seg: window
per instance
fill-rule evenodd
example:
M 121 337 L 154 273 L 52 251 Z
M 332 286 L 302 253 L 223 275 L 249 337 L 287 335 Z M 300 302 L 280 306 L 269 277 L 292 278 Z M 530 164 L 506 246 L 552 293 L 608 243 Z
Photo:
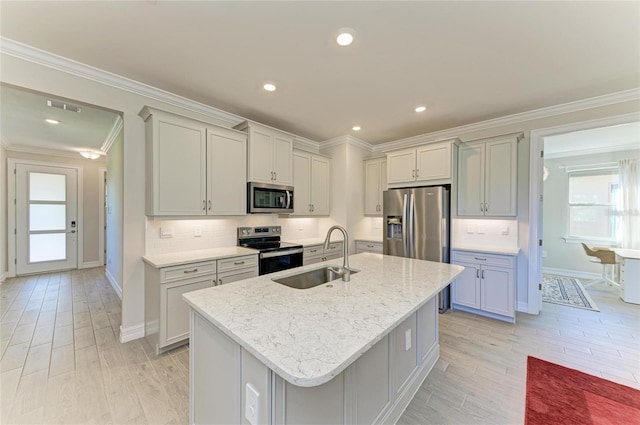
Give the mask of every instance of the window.
M 618 197 L 619 177 L 617 168 L 612 168 L 593 170 L 569 171 L 569 225 L 568 233 L 570 237 L 615 242 L 619 217 L 616 213 L 616 201 Z

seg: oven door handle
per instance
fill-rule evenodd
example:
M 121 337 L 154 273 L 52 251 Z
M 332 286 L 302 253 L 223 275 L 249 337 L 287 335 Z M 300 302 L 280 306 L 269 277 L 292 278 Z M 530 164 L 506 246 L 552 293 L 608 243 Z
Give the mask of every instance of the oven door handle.
M 262 253 L 259 254 L 260 259 L 272 258 L 294 254 L 303 253 L 303 248 L 295 248 L 297 249 L 292 249 L 283 251 L 279 251 Z

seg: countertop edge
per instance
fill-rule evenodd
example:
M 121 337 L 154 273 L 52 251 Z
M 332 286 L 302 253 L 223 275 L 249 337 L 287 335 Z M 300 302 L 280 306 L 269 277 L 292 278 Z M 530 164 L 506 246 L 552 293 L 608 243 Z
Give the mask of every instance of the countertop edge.
M 248 248 L 240 247 L 232 247 L 232 248 L 215 248 L 211 250 L 204 250 L 186 251 L 177 253 L 150 255 L 142 256 L 143 262 L 151 266 L 159 269 L 160 268 L 186 264 L 204 261 L 210 261 L 248 255 L 258 255 L 259 251 Z M 184 256 L 185 258 L 165 260 L 164 262 L 162 257 L 170 258 L 170 256 Z M 227 249 L 231 250 L 235 248 L 236 252 L 222 252 Z M 215 253 L 216 249 L 220 249 L 220 253 Z M 191 253 L 192 257 L 187 258 Z
M 480 252 L 490 254 L 506 255 L 513 256 L 517 256 L 520 252 L 520 248 L 493 247 L 483 246 L 452 246 L 450 251 L 463 251 Z

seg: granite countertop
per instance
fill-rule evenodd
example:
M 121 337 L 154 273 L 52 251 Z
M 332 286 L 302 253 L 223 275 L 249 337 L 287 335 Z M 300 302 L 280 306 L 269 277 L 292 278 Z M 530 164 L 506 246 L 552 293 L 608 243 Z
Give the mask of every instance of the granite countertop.
M 446 286 L 464 269 L 460 266 L 367 253 L 350 256 L 350 266 L 361 271 L 352 275 L 349 283 L 338 280 L 306 290 L 294 289 L 271 281 L 272 277 L 282 277 L 321 267 L 327 264 L 337 264 L 335 260 L 299 268 L 187 293 L 182 296 L 196 311 L 271 369 L 292 384 L 304 387 L 321 385 L 337 375 Z
M 516 256 L 520 253 L 520 248 L 516 247 L 500 247 L 490 246 L 468 245 L 457 245 L 452 247 L 451 246 L 451 250 L 466 251 L 480 252 L 490 254 L 498 254 L 505 255 Z
M 216 248 L 200 250 L 184 251 L 173 253 L 144 256 L 142 257 L 143 261 L 152 266 L 158 268 L 177 265 L 186 264 L 199 261 L 206 261 L 226 258 L 254 254 L 258 255 L 259 251 L 242 247 L 234 246 L 230 247 Z

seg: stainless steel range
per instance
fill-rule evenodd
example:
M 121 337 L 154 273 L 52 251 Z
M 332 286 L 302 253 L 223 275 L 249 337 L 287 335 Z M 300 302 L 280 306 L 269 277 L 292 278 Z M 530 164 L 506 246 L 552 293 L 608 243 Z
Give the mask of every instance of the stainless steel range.
M 298 244 L 294 244 L 281 241 L 281 226 L 266 226 L 262 227 L 240 227 L 237 229 L 238 235 L 238 246 L 255 249 L 260 251 L 259 258 L 259 275 L 262 275 L 296 267 L 302 266 L 303 262 L 303 246 Z

